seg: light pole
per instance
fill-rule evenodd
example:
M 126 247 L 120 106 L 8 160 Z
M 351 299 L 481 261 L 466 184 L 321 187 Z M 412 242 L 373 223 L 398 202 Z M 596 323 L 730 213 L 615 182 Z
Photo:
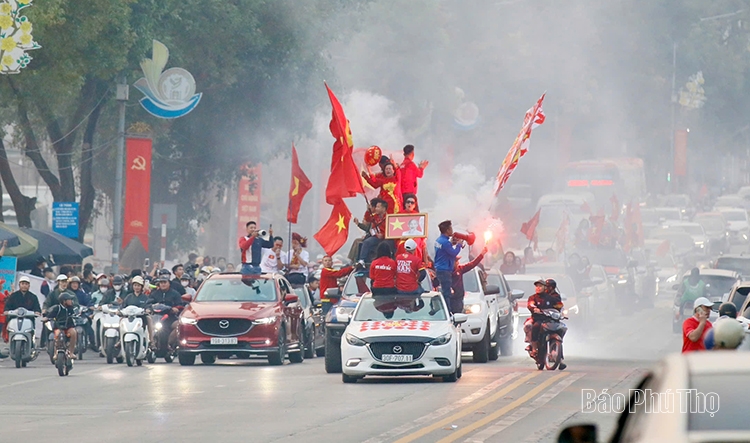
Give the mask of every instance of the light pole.
M 116 98 L 118 102 L 119 111 L 118 134 L 118 139 L 116 159 L 114 207 L 113 230 L 112 259 L 112 273 L 116 274 L 119 270 L 120 248 L 122 240 L 123 226 L 123 218 L 122 214 L 123 202 L 123 175 L 125 143 L 125 127 L 126 105 L 129 94 L 129 88 L 124 73 L 118 79 Z

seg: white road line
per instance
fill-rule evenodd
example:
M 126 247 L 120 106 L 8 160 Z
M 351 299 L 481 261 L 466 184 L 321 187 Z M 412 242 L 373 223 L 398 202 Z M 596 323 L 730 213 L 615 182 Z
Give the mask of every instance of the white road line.
M 55 379 L 60 377 L 56 374 L 48 376 L 39 378 L 20 381 L 3 385 L 0 385 L 0 389 L 31 383 L 33 383 L 50 379 Z M 94 373 L 103 371 L 112 368 L 108 367 L 104 367 L 96 369 L 82 372 L 71 372 L 72 375 L 82 375 Z M 54 365 L 49 368 L 55 369 Z
M 523 374 L 528 374 L 528 372 L 512 372 L 489 384 L 470 395 L 464 398 L 443 407 L 431 413 L 367 440 L 362 443 L 379 443 L 393 439 L 398 436 L 414 429 L 422 426 L 467 405 L 488 394 L 494 390 L 508 383 Z
M 583 374 L 574 374 L 564 378 L 555 385 L 550 388 L 542 395 L 537 398 L 526 406 L 516 409 L 514 413 L 501 419 L 493 425 L 485 429 L 464 441 L 464 443 L 483 443 L 489 438 L 499 433 L 527 416 L 550 401 L 573 383 L 585 375 Z

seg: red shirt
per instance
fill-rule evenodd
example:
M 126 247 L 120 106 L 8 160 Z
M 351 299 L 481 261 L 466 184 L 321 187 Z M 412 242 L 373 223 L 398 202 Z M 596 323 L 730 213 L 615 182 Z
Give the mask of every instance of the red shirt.
M 337 271 L 331 268 L 324 268 L 321 270 L 320 285 L 320 292 L 321 300 L 328 300 L 325 293 L 328 288 L 337 288 L 337 279 L 343 277 L 347 276 L 352 270 L 352 266 L 348 266 Z
M 417 179 L 423 177 L 424 170 L 420 168 L 410 158 L 405 158 L 400 167 L 401 175 L 401 190 L 402 194 L 412 193 L 416 195 L 418 186 L 417 183 Z
M 379 215 L 373 212 L 374 213 L 366 212 L 364 219 L 365 223 L 371 223 L 371 234 L 383 240 L 386 229 L 385 223 L 386 219 L 385 215 Z
M 683 322 L 683 344 L 682 353 L 706 350 L 704 342 L 705 335 L 712 327 L 711 322 L 707 320 L 702 334 L 698 341 L 693 342 L 687 337 L 691 332 L 698 328 L 700 322 L 694 317 L 690 317 Z
M 424 238 L 412 238 L 417 244 L 417 248 L 413 253 L 422 261 L 424 260 L 425 252 L 426 251 L 425 240 Z M 396 253 L 397 255 L 406 253 L 405 244 L 408 239 L 404 239 L 400 240 L 397 240 L 397 249 Z
M 396 261 L 388 257 L 381 257 L 374 260 L 371 264 L 369 276 L 370 276 L 372 288 L 395 288 L 396 272 Z
M 405 292 L 411 292 L 419 289 L 419 272 L 423 267 L 422 261 L 415 255 L 407 253 L 397 255 L 396 260 L 397 267 L 396 278 L 396 286 L 397 290 Z

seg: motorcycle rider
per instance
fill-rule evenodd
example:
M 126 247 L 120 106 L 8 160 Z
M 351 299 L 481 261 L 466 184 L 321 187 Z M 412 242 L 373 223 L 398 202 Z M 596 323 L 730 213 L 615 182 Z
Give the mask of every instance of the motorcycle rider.
M 115 275 L 112 280 L 112 287 L 108 289 L 104 296 L 100 302 L 100 305 L 115 304 L 115 303 L 120 304 L 125 295 L 123 287 L 124 281 L 121 275 Z
M 683 283 L 678 292 L 679 302 L 680 306 L 686 303 L 692 303 L 697 299 L 705 296 L 706 283 L 701 279 L 699 270 L 697 267 L 692 269 L 689 277 L 683 281 Z
M 123 301 L 122 307 L 135 306 L 147 310 L 149 309 L 153 302 L 152 298 L 148 295 L 145 294 L 144 289 L 145 284 L 144 280 L 140 275 L 136 275 L 131 280 L 132 291 L 127 295 Z M 147 312 L 141 317 L 147 327 L 150 345 L 153 345 L 153 323 L 150 316 Z
M 68 284 L 68 276 L 64 274 L 60 274 L 56 279 L 57 285 L 53 291 L 48 295 L 43 305 L 43 312 L 49 309 L 54 306 L 59 304 L 59 297 L 64 293 L 68 293 L 74 296 L 73 302 L 75 306 L 79 306 L 79 302 L 77 298 L 75 293 L 69 289 Z
M 41 315 L 41 309 L 37 295 L 36 295 L 29 291 L 30 287 L 30 279 L 26 276 L 21 276 L 19 279 L 19 289 L 11 294 L 6 301 L 3 314 L 6 315 L 8 311 L 12 311 L 19 308 L 24 308 L 29 311 L 31 311 L 38 315 Z
M 183 289 L 184 289 L 185 293 L 186 294 L 191 295 L 189 296 L 194 297 L 196 293 L 196 290 L 190 286 L 191 280 L 191 278 L 189 274 L 185 273 L 184 272 L 180 278 L 180 284 Z
M 555 279 L 539 280 L 534 283 L 536 291 L 527 301 L 527 306 L 532 316 L 525 322 L 524 329 L 526 336 L 525 342 L 530 343 L 525 350 L 531 351 L 531 355 L 535 357 L 537 352 L 537 348 L 540 330 L 545 317 L 541 312 L 546 309 L 554 309 L 561 311 L 563 307 L 561 297 L 557 289 L 557 285 Z M 567 366 L 564 362 L 560 362 L 559 369 L 564 370 Z
M 176 291 L 180 295 L 184 295 L 186 292 L 185 287 L 181 283 L 181 277 L 185 274 L 183 264 L 178 264 L 172 267 L 172 274 L 174 274 L 174 279 L 172 279 L 170 284 L 172 289 Z
M 110 284 L 109 280 L 105 277 L 98 280 L 98 285 L 97 289 L 91 296 L 93 306 L 99 306 L 103 304 L 102 301 L 105 297 L 107 293 L 110 289 L 109 284 Z
M 170 331 L 169 339 L 170 345 L 173 341 L 176 329 L 175 321 L 180 311 L 178 307 L 182 305 L 181 295 L 171 288 L 171 284 L 168 277 L 162 274 L 157 280 L 157 289 L 152 291 L 150 295 L 153 304 L 163 304 L 171 307 L 171 311 L 166 322 L 167 323 L 162 323 L 162 327 Z
M 72 360 L 76 359 L 75 347 L 77 342 L 77 336 L 74 319 L 75 315 L 75 294 L 65 291 L 59 295 L 59 304 L 52 306 L 42 319 L 42 321 L 53 321 L 54 336 L 56 340 L 60 333 L 65 333 L 69 339 L 68 344 L 68 358 Z
M 92 298 L 81 286 L 81 281 L 78 276 L 74 276 L 69 279 L 69 290 L 75 294 L 79 305 L 85 307 L 90 307 L 92 304 Z M 85 314 L 90 320 L 83 325 L 84 330 L 88 336 L 89 346 L 92 350 L 97 350 L 95 346 L 96 341 L 95 336 L 91 322 L 91 313 Z

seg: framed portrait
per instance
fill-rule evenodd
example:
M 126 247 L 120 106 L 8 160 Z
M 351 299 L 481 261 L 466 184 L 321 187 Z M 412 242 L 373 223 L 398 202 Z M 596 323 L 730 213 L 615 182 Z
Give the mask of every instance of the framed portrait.
M 427 228 L 428 226 L 428 215 L 425 213 L 414 213 L 412 214 L 387 214 L 386 219 L 386 231 L 385 236 L 387 239 L 406 238 L 426 238 L 428 234 Z

